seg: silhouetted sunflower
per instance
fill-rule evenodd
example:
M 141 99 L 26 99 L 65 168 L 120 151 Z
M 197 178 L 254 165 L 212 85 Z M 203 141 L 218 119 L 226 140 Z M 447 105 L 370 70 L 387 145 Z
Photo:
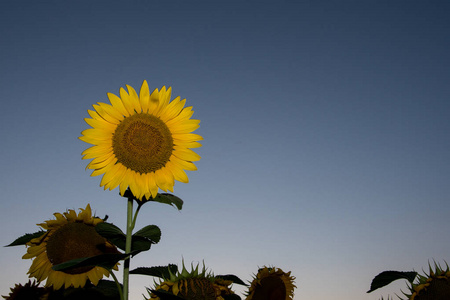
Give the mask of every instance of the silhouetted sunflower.
M 446 300 L 450 299 L 450 270 L 447 264 L 446 269 L 440 268 L 442 267 L 435 263 L 435 270 L 429 265 L 429 274 L 425 274 L 425 276 L 418 274 L 418 283 L 413 283 L 409 288 L 411 294 L 405 294 L 409 300 Z
M 82 267 L 71 269 L 64 271 L 56 271 L 51 268 L 54 266 L 74 259 L 81 258 L 92 257 L 97 255 L 109 253 L 118 253 L 117 248 L 96 232 L 95 225 L 104 221 L 97 217 L 93 217 L 89 203 L 85 209 L 80 209 L 79 215 L 73 210 L 69 210 L 63 214 L 59 213 L 55 213 L 56 220 L 48 220 L 38 225 L 44 229 L 45 233 L 27 243 L 28 249 L 22 259 L 27 259 L 34 258 L 28 273 L 30 277 L 34 277 L 40 282 L 46 279 L 46 287 L 52 286 L 55 290 L 59 289 L 63 286 L 66 288 L 72 286 L 76 288 L 84 286 L 87 280 L 90 280 L 95 286 L 104 275 L 109 276 L 109 272 L 105 269 L 100 267 Z
M 170 278 L 164 279 L 159 282 L 153 290 L 158 291 L 164 291 L 181 298 L 181 299 L 192 300 L 224 300 L 225 296 L 234 294 L 230 287 L 232 283 L 231 281 L 220 279 L 222 278 L 217 278 L 211 273 L 207 273 L 205 268 L 205 266 L 200 274 L 198 270 L 198 266 L 194 269 L 192 268 L 191 272 L 188 272 L 183 263 L 182 271 L 175 274 L 170 273 Z M 150 300 L 164 300 L 164 297 L 159 297 L 149 289 L 147 289 L 151 295 Z M 166 298 L 169 299 L 170 295 Z
M 262 267 L 255 276 L 248 291 L 246 299 L 249 300 L 292 300 L 293 298 L 295 285 L 294 284 L 295 277 L 289 275 L 291 272 L 284 273 L 281 269 L 272 267 Z

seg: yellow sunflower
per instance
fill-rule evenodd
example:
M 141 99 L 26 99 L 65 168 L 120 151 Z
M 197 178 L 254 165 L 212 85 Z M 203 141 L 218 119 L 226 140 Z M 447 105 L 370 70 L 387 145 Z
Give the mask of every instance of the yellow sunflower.
M 47 231 L 41 236 L 33 239 L 27 243 L 28 248 L 27 253 L 21 258 L 26 259 L 34 259 L 28 273 L 30 277 L 34 277 L 40 282 L 46 279 L 46 287 L 52 286 L 55 290 L 60 289 L 63 285 L 66 289 L 71 286 L 76 287 L 83 287 L 88 279 L 96 286 L 99 281 L 104 275 L 109 277 L 109 273 L 106 269 L 99 267 L 81 267 L 72 269 L 65 271 L 56 271 L 51 268 L 54 266 L 75 259 L 89 257 L 107 253 L 118 253 L 117 248 L 96 232 L 95 225 L 104 221 L 97 217 L 93 217 L 89 203 L 84 210 L 82 208 L 78 214 L 73 210 L 69 210 L 63 214 L 59 213 L 55 213 L 56 220 L 48 220 L 38 225 Z
M 171 88 L 162 87 L 161 90 L 156 89 L 150 94 L 148 84 L 145 80 L 141 87 L 139 95 L 132 87 L 127 85 L 128 92 L 121 88 L 119 97 L 111 93 L 106 94 L 111 104 L 99 103 L 93 106 L 95 110 L 88 110 L 90 117 L 84 120 L 93 128 L 84 130 L 80 139 L 93 145 L 82 153 L 84 159 L 93 159 L 86 167 L 93 170 L 91 176 L 103 175 L 100 185 L 111 190 L 119 186 L 122 196 L 128 187 L 137 199 L 155 197 L 159 189 L 173 192 L 174 180 L 187 183 L 188 179 L 185 170 L 193 171 L 197 169 L 193 162 L 199 160 L 200 156 L 190 149 L 200 147 L 201 136 L 193 133 L 199 126 L 200 120 L 189 119 L 193 114 L 192 107 L 184 107 L 186 99 L 181 100 L 177 97 L 171 101 Z
M 442 268 L 436 263 L 434 271 L 430 265 L 429 270 L 429 274 L 425 274 L 425 276 L 418 274 L 418 283 L 413 283 L 410 287 L 411 295 L 405 294 L 409 300 L 446 300 L 450 299 L 450 270 L 447 264 L 446 270 Z
M 190 272 L 188 272 L 183 263 L 183 268 L 181 273 L 177 272 L 177 274 L 171 274 L 170 278 L 162 280 L 154 289 L 155 291 L 161 290 L 165 291 L 188 300 L 224 300 L 224 296 L 234 294 L 230 287 L 232 283 L 231 281 L 214 277 L 214 275 L 210 273 L 206 273 L 206 269 L 204 267 L 201 273 L 198 272 L 198 266 Z M 150 293 L 150 297 L 149 300 L 162 300 L 148 289 Z
M 295 284 L 294 286 L 295 277 L 289 275 L 291 272 L 284 273 L 280 268 L 276 268 L 262 267 L 258 272 L 251 283 L 251 285 L 247 294 L 247 300 L 291 300 L 293 299 Z

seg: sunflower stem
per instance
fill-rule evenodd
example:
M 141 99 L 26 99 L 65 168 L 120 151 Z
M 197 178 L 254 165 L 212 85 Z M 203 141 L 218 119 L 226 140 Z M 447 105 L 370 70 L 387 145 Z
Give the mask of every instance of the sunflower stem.
M 110 273 L 114 280 L 118 289 L 120 297 L 121 300 L 125 300 L 123 299 L 124 297 L 123 292 L 120 283 L 112 270 L 110 270 Z
M 128 254 L 131 252 L 132 238 L 132 233 L 134 225 L 133 218 L 133 199 L 131 196 L 129 199 L 128 197 L 127 214 L 127 223 L 125 253 Z M 129 288 L 129 276 L 130 260 L 130 256 L 124 260 L 123 286 L 123 300 L 128 300 Z

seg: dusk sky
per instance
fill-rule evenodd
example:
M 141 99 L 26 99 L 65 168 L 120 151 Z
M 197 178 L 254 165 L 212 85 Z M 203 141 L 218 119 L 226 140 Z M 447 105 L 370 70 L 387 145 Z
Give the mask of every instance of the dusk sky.
M 39 229 L 36 224 L 53 218 L 53 213 L 85 207 L 88 202 L 95 213 L 125 230 L 126 200 L 119 196 L 119 190 L 105 191 L 99 187 L 101 176 L 92 178 L 80 153 L 91 145 L 77 139 L 88 126 L 84 120 L 95 102 L 108 102 L 107 93 L 119 94 L 119 89 L 127 84 L 138 90 L 145 79 L 151 89 L 172 86 L 172 96 L 185 98 L 195 112 L 193 118 L 201 120 L 197 133 L 204 137 L 203 146 L 194 150 L 202 157 L 195 172 L 187 172 L 190 183 L 175 183 L 174 194 L 185 200 L 182 212 L 167 205 L 151 203 L 141 209 L 136 229 L 153 223 L 162 229 L 161 242 L 132 260 L 131 268 L 186 262 L 203 263 L 216 274 L 235 274 L 246 282 L 263 265 L 279 267 L 296 277 L 295 299 L 375 300 L 407 289 L 404 281 L 367 295 L 372 278 L 383 270 L 418 271 L 427 270 L 428 261 L 450 262 L 450 17 L 450 1 L 85 1 L 1 1 L 0 6 L 1 173 L 1 245 L 7 245 L 17 237 Z M 26 283 L 31 260 L 22 260 L 27 248 L 20 246 L 1 248 L 0 295 L 7 295 L 15 283 Z M 142 299 L 146 287 L 153 286 L 153 277 L 131 276 L 131 299 Z M 239 294 L 246 289 L 234 285 Z

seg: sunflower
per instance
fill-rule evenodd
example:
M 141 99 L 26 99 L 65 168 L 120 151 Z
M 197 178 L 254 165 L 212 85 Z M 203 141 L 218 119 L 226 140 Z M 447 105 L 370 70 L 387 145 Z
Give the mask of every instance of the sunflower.
M 224 296 L 233 295 L 234 293 L 229 286 L 233 283 L 231 281 L 216 277 L 211 273 L 207 273 L 204 267 L 200 274 L 198 270 L 198 266 L 194 269 L 192 268 L 191 272 L 187 271 L 183 263 L 182 273 L 178 272 L 175 274 L 170 273 L 170 278 L 164 279 L 159 282 L 153 290 L 161 290 L 183 298 L 189 300 L 224 300 Z M 149 288 L 148 290 L 151 297 L 147 300 L 163 300 L 154 293 L 153 294 Z
M 92 127 L 83 131 L 80 139 L 90 144 L 95 145 L 82 152 L 83 159 L 93 159 L 86 167 L 93 170 L 91 176 L 103 175 L 100 185 L 111 190 L 119 186 L 121 195 L 129 188 L 136 198 L 141 199 L 145 196 L 148 199 L 157 195 L 159 189 L 173 192 L 174 180 L 187 183 L 188 179 L 185 170 L 193 171 L 197 169 L 193 162 L 199 160 L 200 156 L 190 149 L 200 147 L 201 136 L 191 133 L 199 127 L 200 120 L 189 119 L 193 114 L 192 107 L 184 107 L 186 99 L 181 100 L 177 97 L 171 101 L 171 89 L 164 86 L 160 90 L 156 89 L 150 94 L 148 84 L 145 80 L 141 87 L 139 95 L 132 87 L 127 85 L 128 92 L 121 88 L 119 97 L 111 93 L 106 94 L 111 104 L 99 103 L 93 106 L 95 110 L 88 110 L 90 117 L 85 119 L 86 123 Z
M 294 284 L 295 277 L 289 275 L 292 272 L 284 273 L 280 268 L 262 267 L 255 276 L 252 282 L 247 295 L 247 300 L 292 300 L 293 298 L 295 285 Z
M 25 300 L 23 299 L 32 300 L 44 300 L 48 298 L 49 289 L 40 286 L 34 281 L 30 281 L 24 285 L 20 284 L 15 284 L 14 288 L 10 288 L 11 291 L 8 296 L 1 296 L 5 299 L 10 300 Z
M 52 286 L 55 290 L 59 289 L 64 285 L 65 289 L 71 286 L 76 287 L 83 287 L 88 279 L 96 286 L 103 275 L 109 276 L 109 272 L 105 269 L 100 267 L 83 267 L 75 268 L 64 271 L 56 271 L 51 268 L 54 266 L 75 259 L 89 257 L 107 253 L 118 253 L 117 248 L 96 232 L 95 225 L 104 221 L 97 217 L 93 217 L 89 203 L 84 210 L 82 208 L 78 214 L 73 210 L 69 210 L 63 214 L 59 213 L 55 213 L 56 220 L 48 220 L 38 225 L 47 231 L 41 236 L 33 239 L 27 243 L 28 248 L 27 253 L 21 258 L 26 259 L 34 258 L 28 273 L 30 277 L 34 277 L 40 282 L 46 279 L 46 287 Z
M 450 270 L 447 264 L 445 270 L 442 267 L 435 263 L 434 271 L 430 265 L 429 268 L 429 274 L 425 274 L 425 276 L 418 274 L 418 282 L 413 284 L 409 287 L 411 294 L 405 294 L 409 300 L 446 300 L 450 299 Z

